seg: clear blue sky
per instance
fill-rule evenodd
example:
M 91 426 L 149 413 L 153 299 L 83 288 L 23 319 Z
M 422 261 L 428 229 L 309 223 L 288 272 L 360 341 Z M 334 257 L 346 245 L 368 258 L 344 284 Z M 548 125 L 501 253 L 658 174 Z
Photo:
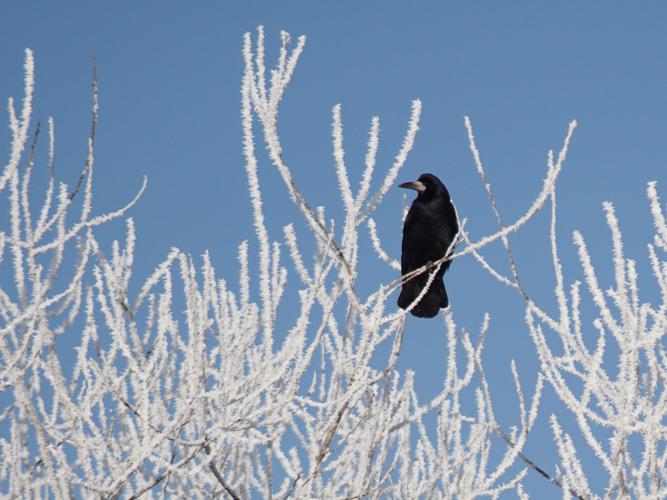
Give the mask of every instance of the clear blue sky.
M 254 238 L 242 157 L 240 118 L 241 43 L 243 33 L 265 25 L 269 60 L 275 55 L 280 30 L 309 37 L 306 48 L 282 105 L 280 128 L 287 161 L 312 205 L 325 205 L 332 216 L 341 214 L 331 151 L 331 107 L 342 104 L 348 165 L 354 184 L 360 178 L 370 116 L 381 116 L 380 169 L 387 168 L 398 149 L 414 97 L 422 99 L 424 108 L 416 145 L 400 178 L 408 181 L 427 170 L 444 180 L 474 236 L 491 232 L 494 223 L 468 149 L 462 116 L 472 118 L 482 156 L 506 220 L 519 216 L 541 186 L 548 148 L 559 149 L 570 119 L 579 123 L 559 189 L 560 238 L 568 282 L 581 277 L 571 242 L 572 229 L 582 229 L 598 265 L 611 269 L 609 241 L 600 202 L 611 199 L 616 205 L 629 255 L 637 259 L 640 273 L 650 276 L 644 249 L 651 236 L 645 192 L 646 182 L 657 179 L 659 192 L 667 199 L 663 150 L 667 132 L 667 61 L 667 5 L 663 2 L 489 2 L 212 2 L 4 2 L 0 7 L 0 97 L 21 96 L 23 48 L 35 50 L 37 73 L 36 118 L 56 117 L 59 179 L 73 184 L 83 164 L 90 121 L 91 54 L 96 54 L 101 93 L 101 108 L 96 151 L 96 208 L 102 212 L 128 201 L 147 174 L 149 189 L 132 213 L 138 229 L 137 277 L 144 278 L 174 245 L 198 257 L 207 248 L 220 273 L 232 279 L 236 274 L 236 247 L 241 240 Z M 487 277 L 470 258 L 453 264 L 446 281 L 458 324 L 475 333 L 485 310 L 493 314 L 485 361 L 497 391 L 499 418 L 507 427 L 517 422 L 508 361 L 515 357 L 531 391 L 537 364 L 518 298 Z M 425 398 L 438 392 L 444 345 L 439 323 L 411 319 L 399 369 L 413 368 Z M 539 218 L 513 240 L 527 289 L 549 309 L 554 307 L 545 216 Z M 266 161 L 260 170 L 272 238 L 281 238 L 281 225 L 299 220 L 274 169 Z M 547 389 L 545 407 L 526 452 L 553 472 L 556 454 L 546 420 L 552 410 L 567 420 Z M 396 258 L 400 249 L 400 208 L 403 192 L 389 193 L 377 215 L 381 239 Z M 396 277 L 393 270 L 369 260 L 362 287 L 373 287 Z M 0 154 L 7 157 L 9 132 L 3 124 Z M 534 478 L 530 484 L 550 495 L 558 491 Z M 122 237 L 122 224 L 104 232 L 109 237 Z

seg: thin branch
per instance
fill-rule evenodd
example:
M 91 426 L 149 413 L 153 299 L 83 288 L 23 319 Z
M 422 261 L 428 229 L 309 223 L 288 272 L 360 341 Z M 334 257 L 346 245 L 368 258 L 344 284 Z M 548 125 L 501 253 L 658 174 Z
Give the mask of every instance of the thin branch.
M 84 167 L 78 179 L 75 187 L 69 195 L 69 200 L 72 201 L 77 195 L 80 190 L 84 179 L 90 171 L 92 167 L 91 153 L 94 147 L 99 109 L 99 91 L 95 57 L 93 54 L 92 59 L 93 82 L 92 80 L 93 95 L 92 120 L 91 127 L 91 131 L 89 137 L 88 147 L 89 151 Z
M 240 498 L 231 487 L 224 479 L 212 459 L 209 465 L 209 467 L 212 473 L 213 473 L 217 480 L 222 486 L 228 494 L 233 500 L 240 500 Z M 206 449 L 207 453 L 210 453 L 210 448 L 207 444 Z
M 562 490 L 563 486 L 561 481 L 551 475 L 526 456 L 522 451 L 517 451 L 518 456 L 523 462 L 549 481 Z M 515 445 L 512 441 L 501 428 L 499 425 L 496 425 L 496 431 L 511 448 L 515 448 Z M 581 495 L 580 495 L 574 490 L 570 488 L 569 493 L 579 500 L 587 500 Z

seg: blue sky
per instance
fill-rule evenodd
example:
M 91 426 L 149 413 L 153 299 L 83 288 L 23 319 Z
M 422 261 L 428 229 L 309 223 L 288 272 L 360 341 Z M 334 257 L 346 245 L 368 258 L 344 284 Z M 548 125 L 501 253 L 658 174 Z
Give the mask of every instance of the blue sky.
M 95 205 L 100 212 L 124 204 L 148 176 L 148 190 L 132 213 L 138 229 L 137 277 L 145 277 L 174 245 L 198 257 L 207 248 L 221 275 L 236 276 L 236 245 L 254 236 L 241 147 L 240 96 L 242 34 L 264 24 L 270 61 L 277 51 L 280 29 L 309 39 L 281 108 L 280 125 L 287 162 L 311 205 L 325 205 L 332 216 L 341 215 L 331 149 L 331 107 L 341 102 L 349 171 L 354 184 L 360 177 L 371 115 L 381 119 L 380 172 L 391 164 L 407 124 L 412 98 L 423 100 L 423 114 L 416 145 L 399 180 L 411 180 L 428 170 L 444 180 L 473 235 L 482 236 L 493 230 L 493 220 L 468 149 L 463 116 L 471 117 L 484 163 L 507 222 L 522 214 L 542 183 L 548 149 L 559 149 L 570 119 L 579 123 L 560 183 L 559 208 L 561 249 L 568 282 L 581 276 L 570 237 L 573 229 L 581 229 L 604 276 L 610 271 L 610 242 L 601 207 L 603 200 L 615 202 L 628 254 L 637 259 L 640 274 L 650 276 L 644 249 L 651 236 L 645 192 L 647 181 L 658 180 L 658 190 L 667 199 L 662 151 L 667 132 L 666 5 L 662 2 L 329 2 L 112 2 L 4 2 L 0 8 L 0 98 L 22 95 L 23 48 L 34 49 L 37 69 L 36 119 L 56 118 L 59 178 L 73 185 L 83 164 L 90 122 L 91 54 L 97 58 L 101 105 L 96 151 Z M 453 264 L 446 281 L 458 324 L 476 333 L 484 310 L 493 314 L 485 361 L 498 391 L 511 391 L 509 360 L 515 357 L 529 387 L 537 369 L 536 354 L 523 324 L 520 299 L 489 278 L 468 258 Z M 549 266 L 547 217 L 540 216 L 512 240 L 528 291 L 553 310 L 553 279 Z M 444 346 L 439 324 L 411 319 L 399 369 L 416 369 L 417 383 L 426 397 L 437 392 Z M 273 168 L 265 161 L 260 170 L 272 238 L 279 239 L 282 225 L 300 220 Z M 399 257 L 401 190 L 389 193 L 377 214 L 379 233 L 387 250 Z M 526 452 L 552 471 L 557 458 L 546 420 L 551 411 L 564 413 L 547 390 L 543 415 Z M 395 272 L 368 256 L 367 274 L 360 286 L 369 290 L 396 277 Z M 499 393 L 498 416 L 508 426 L 517 422 L 513 392 Z M 529 483 L 545 494 L 558 493 L 539 478 Z M 9 131 L 0 134 L 0 154 L 7 154 Z M 103 233 L 110 238 L 123 237 L 122 224 Z M 649 280 L 645 300 L 656 298 Z M 492 255 L 502 265 L 502 254 Z

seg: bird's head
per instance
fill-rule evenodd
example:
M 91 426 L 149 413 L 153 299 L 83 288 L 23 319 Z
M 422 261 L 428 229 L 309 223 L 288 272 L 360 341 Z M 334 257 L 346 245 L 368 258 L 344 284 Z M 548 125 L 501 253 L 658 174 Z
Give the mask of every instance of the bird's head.
M 416 190 L 419 198 L 426 200 L 438 197 L 444 197 L 447 201 L 450 197 L 449 194 L 444 184 L 440 180 L 439 178 L 432 174 L 428 173 L 423 173 L 417 181 L 407 182 L 400 184 L 398 187 Z

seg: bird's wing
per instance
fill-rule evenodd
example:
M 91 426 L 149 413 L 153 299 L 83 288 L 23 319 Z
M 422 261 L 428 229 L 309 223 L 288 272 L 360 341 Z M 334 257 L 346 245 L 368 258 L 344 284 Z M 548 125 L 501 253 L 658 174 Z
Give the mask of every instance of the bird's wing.
M 434 237 L 435 254 L 439 258 L 445 255 L 457 233 L 457 228 L 452 227 L 448 222 L 441 224 L 436 227 L 436 233 Z M 443 265 L 443 270 L 447 270 L 452 262 L 447 260 Z M 453 226 L 456 226 L 455 221 Z

